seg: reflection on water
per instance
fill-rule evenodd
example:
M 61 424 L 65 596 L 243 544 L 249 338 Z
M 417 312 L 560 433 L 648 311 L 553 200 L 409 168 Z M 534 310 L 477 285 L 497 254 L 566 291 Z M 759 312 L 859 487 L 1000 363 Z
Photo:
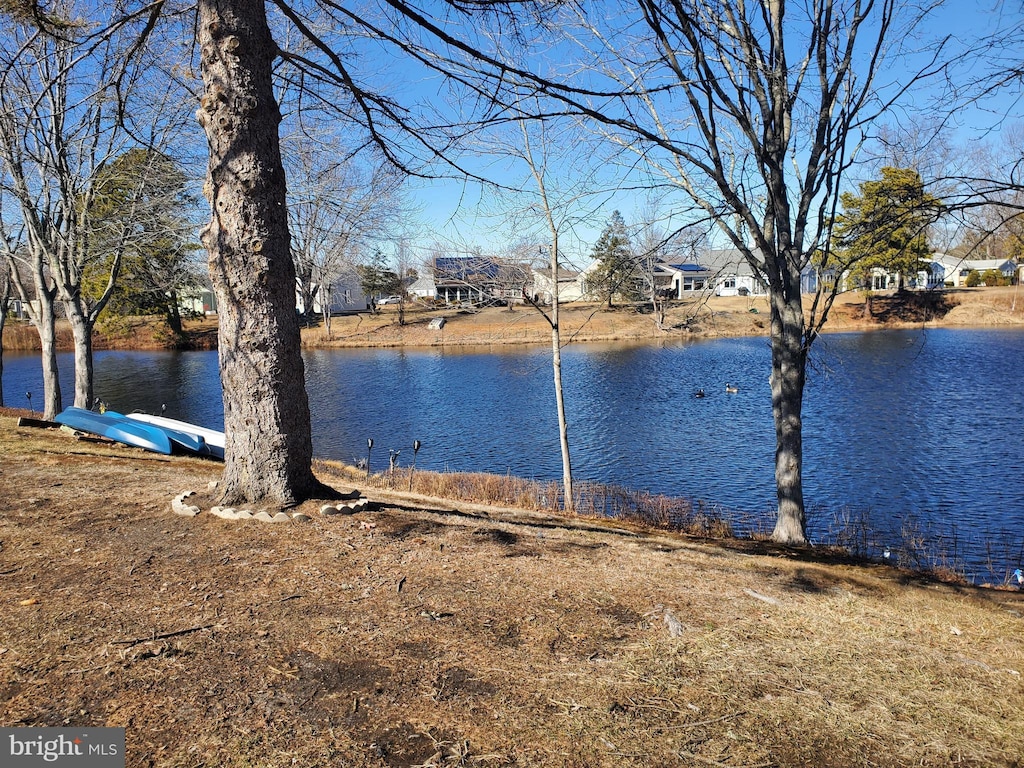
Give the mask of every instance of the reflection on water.
M 937 526 L 964 538 L 982 532 L 991 538 L 1020 542 L 1024 530 L 1024 490 L 1020 426 L 1024 421 L 1024 333 L 1013 331 L 912 330 L 824 336 L 815 345 L 805 404 L 805 498 L 813 513 L 812 535 L 824 535 L 833 511 L 844 506 L 869 517 L 880 543 L 906 525 Z M 767 512 L 774 507 L 774 440 L 768 384 L 770 357 L 767 339 L 709 340 L 690 344 L 571 346 L 563 354 L 569 434 L 576 477 L 702 500 L 723 509 Z M 416 462 L 423 469 L 504 473 L 539 479 L 561 478 L 549 349 L 494 348 L 478 350 L 319 350 L 304 355 L 317 456 L 352 461 L 366 456 L 366 438 L 374 438 L 373 469 L 386 468 L 389 450 L 401 450 L 399 465 L 410 464 L 413 439 L 424 443 Z M 157 412 L 164 403 L 169 416 L 212 426 L 223 424 L 215 353 L 100 352 L 96 358 L 96 393 L 114 409 Z M 22 405 L 11 393 L 42 392 L 37 358 L 6 355 L 3 386 L 9 404 Z M 60 358 L 65 397 L 70 398 L 72 358 Z M 738 393 L 726 393 L 726 382 L 738 386 Z

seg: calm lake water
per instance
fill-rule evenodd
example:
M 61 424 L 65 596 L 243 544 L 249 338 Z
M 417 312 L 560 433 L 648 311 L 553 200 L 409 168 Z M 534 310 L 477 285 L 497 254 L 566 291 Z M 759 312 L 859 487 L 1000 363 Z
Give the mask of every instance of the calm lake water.
M 1024 562 L 1024 391 L 1024 331 L 935 329 L 828 335 L 816 342 L 805 405 L 805 494 L 815 540 L 830 541 L 837 517 L 863 521 L 867 551 L 879 555 L 887 545 L 911 562 L 905 543 L 916 534 L 927 540 L 916 555 L 934 559 L 933 547 L 958 556 L 975 579 L 1000 581 Z M 768 385 L 770 354 L 766 338 L 751 338 L 662 345 L 575 345 L 562 352 L 575 477 L 703 501 L 734 516 L 739 527 L 770 518 L 774 503 L 774 441 Z M 312 350 L 305 355 L 316 455 L 353 462 L 366 456 L 366 438 L 373 438 L 372 469 L 386 469 L 389 450 L 400 450 L 399 466 L 411 464 L 413 439 L 423 442 L 416 463 L 421 469 L 505 473 L 537 479 L 560 479 L 561 471 L 548 348 L 492 348 L 480 350 Z M 96 391 L 114 410 L 156 412 L 166 403 L 168 416 L 212 426 L 223 424 L 215 353 L 99 352 L 96 356 Z M 6 404 L 27 406 L 26 391 L 42 399 L 38 357 L 6 354 L 3 381 Z M 66 405 L 72 396 L 72 357 L 59 359 Z M 726 382 L 739 386 L 738 394 L 725 393 Z

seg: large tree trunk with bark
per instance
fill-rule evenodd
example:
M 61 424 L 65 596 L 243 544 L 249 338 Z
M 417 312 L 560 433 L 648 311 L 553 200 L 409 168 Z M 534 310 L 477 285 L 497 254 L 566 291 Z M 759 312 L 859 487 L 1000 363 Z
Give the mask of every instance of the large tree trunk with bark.
M 806 523 L 802 484 L 802 412 L 803 394 L 806 377 L 806 350 L 804 336 L 804 320 L 798 271 L 786 270 L 778 285 L 773 285 L 770 291 L 772 368 L 771 379 L 772 406 L 776 437 L 775 473 L 778 505 L 778 515 L 772 538 L 779 543 L 795 545 L 806 545 Z
M 212 204 L 212 220 L 202 234 L 219 308 L 219 347 L 226 441 L 222 502 L 291 505 L 310 497 L 319 486 L 313 476 L 310 419 L 295 302 L 295 272 L 290 252 L 285 200 L 285 180 L 277 132 L 282 117 L 272 91 L 271 68 L 277 48 L 269 33 L 263 0 L 199 0 L 199 35 L 205 91 L 197 117 L 207 133 L 210 155 L 205 194 Z

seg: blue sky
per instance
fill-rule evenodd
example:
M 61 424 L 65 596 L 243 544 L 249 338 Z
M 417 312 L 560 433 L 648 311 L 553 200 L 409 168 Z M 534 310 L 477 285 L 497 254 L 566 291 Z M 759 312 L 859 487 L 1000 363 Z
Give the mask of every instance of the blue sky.
M 411 186 L 414 198 L 420 206 L 420 244 L 426 248 L 435 240 L 450 244 L 453 251 L 478 245 L 486 252 L 501 251 L 513 238 L 528 236 L 530 228 L 518 221 L 516 227 L 507 227 L 498 202 L 477 184 L 448 180 L 415 181 Z M 912 47 L 939 36 L 951 35 L 950 50 L 956 51 L 957 77 L 966 77 L 986 66 L 999 65 L 992 58 L 970 59 L 971 40 L 990 34 L 999 26 L 1019 23 L 1021 16 L 1020 4 L 1005 5 L 993 0 L 956 0 L 938 8 L 930 18 L 929 24 L 918 28 L 919 40 L 913 34 L 900 42 Z M 582 265 L 613 209 L 620 209 L 628 223 L 637 222 L 646 203 L 644 194 L 624 191 L 595 196 L 589 205 L 595 209 L 588 221 L 582 221 L 564 236 L 562 249 L 570 259 Z M 1016 95 L 1005 92 L 983 104 L 961 109 L 954 117 L 956 142 L 966 145 L 980 136 L 989 142 L 997 138 L 990 131 L 998 122 L 998 117 L 1010 113 L 1007 125 L 1016 122 Z M 937 88 L 917 88 L 903 98 L 905 106 L 893 113 L 892 124 L 906 124 L 936 111 Z M 514 184 L 526 177 L 524 166 L 512 168 L 470 154 L 463 159 L 476 169 L 486 166 L 486 172 L 505 183 Z M 414 76 L 404 80 L 404 93 L 437 103 L 440 98 L 436 79 L 419 80 Z M 590 155 L 574 157 L 569 146 L 561 171 L 570 174 L 593 159 Z M 886 87 L 900 86 L 910 71 L 883 71 Z M 855 174 L 848 180 L 852 189 L 858 180 Z M 546 239 L 543 229 L 538 227 L 536 237 Z M 532 184 L 523 188 L 533 193 Z M 606 179 L 613 178 L 609 168 Z

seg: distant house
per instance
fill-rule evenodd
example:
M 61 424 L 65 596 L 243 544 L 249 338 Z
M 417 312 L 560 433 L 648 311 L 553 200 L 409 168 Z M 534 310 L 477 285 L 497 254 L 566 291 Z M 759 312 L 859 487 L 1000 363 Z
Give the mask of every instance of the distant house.
M 12 298 L 9 299 L 6 307 L 0 307 L 0 311 L 4 312 L 15 319 L 24 320 L 29 318 L 29 308 L 21 299 Z
M 483 256 L 462 257 L 436 257 L 433 266 L 433 277 L 435 288 L 435 298 L 446 303 L 482 303 L 490 300 L 507 301 L 522 301 L 523 291 L 529 288 L 530 271 L 527 265 Z
M 927 258 L 922 258 L 922 269 L 918 276 L 923 275 L 924 279 L 922 286 L 929 289 L 941 288 L 947 285 L 954 287 L 962 284 L 970 270 L 962 258 L 943 253 L 933 253 Z M 963 275 L 959 274 L 963 269 Z
M 653 264 L 644 267 L 645 272 L 653 267 L 651 276 L 656 293 L 662 298 L 681 299 L 691 295 L 709 290 L 714 286 L 714 272 L 700 263 L 690 262 L 679 259 L 657 259 Z M 605 288 L 600 278 L 600 262 L 595 261 L 578 274 L 575 280 L 582 299 L 597 300 L 603 296 Z M 638 277 L 636 290 L 643 295 L 648 289 L 642 285 L 645 282 Z
M 712 288 L 715 283 L 713 271 L 702 264 L 690 262 L 669 262 L 659 260 L 654 266 L 654 282 L 656 291 L 663 297 L 681 299 L 696 293 L 701 293 Z
M 973 270 L 981 274 L 991 270 L 998 271 L 1007 278 L 1013 279 L 1018 276 L 1019 265 L 1012 259 L 967 259 L 943 253 L 934 253 L 927 259 L 922 259 L 923 267 L 918 276 L 918 287 L 934 288 L 949 287 L 961 287 L 965 285 L 968 277 Z
M 765 278 L 754 271 L 739 249 L 717 249 L 706 251 L 700 255 L 700 263 L 706 268 L 713 283 L 715 296 L 756 295 L 764 295 L 768 293 Z
M 300 293 L 296 291 L 296 310 L 301 314 L 323 314 L 326 306 L 333 315 L 364 311 L 368 308 L 368 300 L 362 290 L 360 276 L 353 265 L 344 265 L 326 282 L 313 286 L 312 306 L 307 308 Z
M 178 293 L 178 306 L 181 313 L 195 316 L 217 314 L 217 300 L 211 284 L 207 277 L 202 284 L 196 287 L 183 290 Z
M 344 269 L 340 274 L 335 275 L 329 285 L 323 285 L 316 295 L 314 311 L 322 315 L 324 303 L 328 304 L 331 315 L 365 311 L 368 307 L 368 300 L 362 289 L 362 282 L 354 267 Z
M 1008 259 L 973 259 L 971 260 L 966 260 L 965 265 L 983 275 L 990 270 L 1000 272 L 1005 278 L 1012 279 L 1016 277 L 1018 270 L 1018 266 L 1014 260 Z M 966 282 L 966 274 L 962 277 Z
M 572 302 L 580 300 L 584 295 L 583 285 L 580 278 L 582 273 L 561 268 L 558 271 L 558 295 L 560 304 Z M 532 269 L 533 283 L 532 293 L 535 300 L 543 304 L 551 304 L 554 296 L 554 282 L 551 276 L 551 268 L 536 268 Z
M 436 298 L 437 294 L 437 288 L 433 274 L 425 274 L 417 277 L 408 287 L 408 292 L 412 297 L 421 299 L 432 300 Z

